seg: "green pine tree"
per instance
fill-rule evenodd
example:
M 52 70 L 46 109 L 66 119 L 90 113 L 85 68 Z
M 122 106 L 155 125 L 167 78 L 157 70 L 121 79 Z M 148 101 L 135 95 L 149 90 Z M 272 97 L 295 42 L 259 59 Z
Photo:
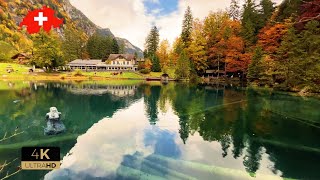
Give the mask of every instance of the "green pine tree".
M 230 6 L 228 10 L 228 13 L 231 19 L 232 18 L 234 20 L 239 20 L 240 16 L 240 8 L 238 0 L 232 0 Z
M 271 17 L 274 10 L 274 3 L 270 0 L 261 0 L 260 4 L 261 8 L 260 14 L 261 16 L 262 21 L 262 25 L 263 27 L 270 18 Z
M 112 54 L 119 54 L 120 48 L 116 39 L 114 38 L 113 37 L 112 44 Z
M 151 59 L 152 63 L 152 69 L 151 67 L 152 72 L 161 72 L 161 69 L 159 57 L 157 55 L 153 55 Z
M 262 62 L 263 52 L 263 51 L 261 47 L 257 47 L 254 52 L 253 59 L 252 57 L 252 62 L 250 64 L 248 69 L 248 73 L 247 77 L 249 82 L 254 82 L 258 81 L 261 77 L 261 74 L 263 70 L 261 60 Z
M 184 43 L 186 49 L 187 48 L 188 48 L 190 44 L 191 40 L 191 35 L 193 27 L 193 16 L 191 10 L 192 9 L 188 6 L 186 11 L 184 17 L 182 28 L 181 38 L 183 43 Z
M 257 40 L 257 36 L 261 22 L 261 19 L 259 18 L 259 14 L 257 10 L 257 7 L 254 0 L 246 0 L 243 8 L 243 12 L 241 21 L 242 27 L 241 32 L 242 36 L 245 40 L 247 45 L 253 45 Z
M 146 45 L 146 51 L 145 49 L 147 57 L 151 57 L 150 58 L 155 55 L 159 46 L 159 40 L 160 42 L 159 36 L 159 32 L 156 26 L 153 26 L 148 36 L 147 37 L 145 45 Z
M 78 31 L 72 28 L 72 26 L 67 26 L 64 31 L 64 38 L 62 43 L 63 55 L 65 61 L 68 62 L 72 61 L 76 59 L 81 58 L 82 55 L 85 50 L 84 48 L 85 40 Z
M 309 22 L 305 25 L 305 30 L 301 32 L 301 39 L 300 44 L 302 48 L 301 58 L 302 62 L 303 72 L 303 77 L 302 77 L 305 85 L 311 88 L 313 91 L 320 92 L 320 57 L 320 25 L 319 21 L 314 20 Z
M 89 38 L 87 44 L 87 51 L 92 59 L 104 59 L 108 57 L 112 52 L 113 50 L 113 38 L 112 38 L 108 36 L 104 36 L 97 33 L 96 33 Z
M 279 48 L 277 54 L 278 58 L 277 63 L 277 68 L 276 73 L 278 77 L 276 78 L 279 80 L 283 79 L 283 82 L 281 83 L 281 87 L 285 89 L 294 87 L 296 85 L 302 83 L 303 80 L 301 79 L 304 73 L 302 69 L 301 68 L 301 62 L 303 62 L 303 60 L 300 55 L 303 51 L 301 47 L 301 40 L 294 27 L 291 27 L 288 31 L 285 37 L 284 37 L 280 47 Z

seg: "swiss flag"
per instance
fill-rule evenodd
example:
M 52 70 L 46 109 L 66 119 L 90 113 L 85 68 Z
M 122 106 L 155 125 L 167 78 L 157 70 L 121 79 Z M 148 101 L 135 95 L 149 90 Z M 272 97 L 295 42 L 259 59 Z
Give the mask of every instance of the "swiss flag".
M 46 32 L 48 32 L 53 28 L 59 28 L 63 23 L 63 19 L 58 19 L 60 18 L 55 17 L 55 13 L 54 10 L 48 7 L 45 6 L 41 9 L 36 10 L 32 11 L 29 11 L 25 18 L 23 20 L 20 24 L 20 27 L 26 26 L 29 33 L 30 34 L 38 33 L 42 27 Z

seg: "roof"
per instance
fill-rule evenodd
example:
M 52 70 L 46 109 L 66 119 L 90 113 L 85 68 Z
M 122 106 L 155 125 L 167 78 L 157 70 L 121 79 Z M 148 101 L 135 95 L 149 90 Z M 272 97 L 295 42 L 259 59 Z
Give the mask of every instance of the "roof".
M 215 73 L 217 71 L 215 70 L 206 70 L 206 73 Z
M 72 65 L 75 66 L 80 65 L 95 66 L 102 63 L 102 60 L 95 60 L 97 59 L 93 60 L 87 60 L 77 59 L 73 61 L 68 63 L 68 65 Z
M 135 57 L 133 54 L 110 54 L 109 58 L 107 59 L 110 60 L 114 60 L 118 58 L 122 58 L 128 60 L 129 61 L 136 58 Z
M 28 55 L 25 53 L 17 53 L 17 54 L 11 57 L 11 59 L 16 59 L 20 56 L 23 56 L 29 59 L 30 58 L 29 55 Z

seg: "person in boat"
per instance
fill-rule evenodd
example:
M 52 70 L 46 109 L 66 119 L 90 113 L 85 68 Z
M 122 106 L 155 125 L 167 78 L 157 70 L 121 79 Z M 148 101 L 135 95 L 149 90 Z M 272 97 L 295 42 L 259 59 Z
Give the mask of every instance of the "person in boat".
M 47 135 L 54 135 L 59 134 L 63 132 L 65 132 L 66 129 L 64 125 L 61 120 L 61 112 L 58 112 L 57 108 L 55 107 L 51 107 L 50 110 L 50 112 L 46 114 L 47 126 L 44 130 L 44 134 Z

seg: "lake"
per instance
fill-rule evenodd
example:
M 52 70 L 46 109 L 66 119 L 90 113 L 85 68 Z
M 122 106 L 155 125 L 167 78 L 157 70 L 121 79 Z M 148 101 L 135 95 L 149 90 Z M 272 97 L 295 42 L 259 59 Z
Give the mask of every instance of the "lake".
M 28 180 L 43 179 L 53 180 L 68 179 L 202 179 L 280 179 L 284 178 L 301 179 L 320 179 L 320 100 L 316 98 L 304 98 L 263 89 L 257 90 L 247 88 L 212 86 L 194 86 L 177 83 L 162 84 L 155 82 L 123 81 L 70 83 L 54 82 L 24 82 L 0 82 L 0 140 L 0 164 L 9 164 L 0 168 L 0 178 L 13 174 L 8 179 Z M 20 149 L 25 146 L 60 146 L 62 163 L 61 169 L 52 171 L 19 171 L 20 159 Z M 53 105 L 62 113 L 62 119 L 67 129 L 65 133 L 54 136 L 44 136 L 44 129 L 46 125 L 45 115 Z

